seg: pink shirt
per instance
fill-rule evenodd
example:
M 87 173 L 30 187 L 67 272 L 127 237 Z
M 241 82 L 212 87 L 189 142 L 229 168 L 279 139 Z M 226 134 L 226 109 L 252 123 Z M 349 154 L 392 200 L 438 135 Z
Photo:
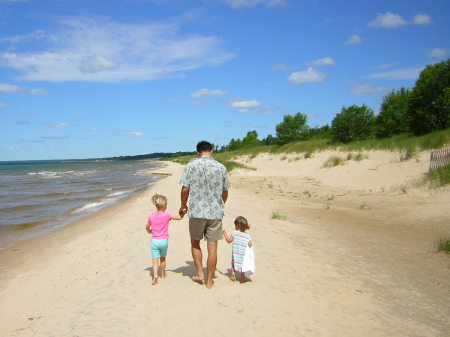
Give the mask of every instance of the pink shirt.
M 171 220 L 171 216 L 169 213 L 163 212 L 158 211 L 151 214 L 148 219 L 149 220 L 151 224 L 152 236 L 153 239 L 168 239 L 169 237 L 168 229 L 169 221 Z

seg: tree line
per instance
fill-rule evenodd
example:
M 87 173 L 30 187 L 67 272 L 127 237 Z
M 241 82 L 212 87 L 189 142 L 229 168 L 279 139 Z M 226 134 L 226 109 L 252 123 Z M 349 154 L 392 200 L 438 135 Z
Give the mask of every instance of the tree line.
M 400 134 L 420 135 L 450 127 L 450 59 L 438 63 L 427 66 L 421 73 L 413 88 L 402 88 L 398 90 L 393 90 L 383 98 L 379 113 L 376 117 L 373 110 L 365 105 L 360 106 L 354 105 L 342 108 L 341 112 L 336 115 L 332 121 L 331 126 L 327 125 L 312 128 L 307 125 L 307 116 L 300 112 L 294 115 L 285 115 L 282 122 L 276 125 L 276 136 L 269 135 L 259 141 L 257 131 L 249 131 L 243 139 L 231 139 L 228 145 L 216 150 L 221 151 L 229 151 L 259 145 L 283 145 L 288 143 L 317 138 L 330 138 L 334 141 L 345 143 L 372 137 L 382 138 Z

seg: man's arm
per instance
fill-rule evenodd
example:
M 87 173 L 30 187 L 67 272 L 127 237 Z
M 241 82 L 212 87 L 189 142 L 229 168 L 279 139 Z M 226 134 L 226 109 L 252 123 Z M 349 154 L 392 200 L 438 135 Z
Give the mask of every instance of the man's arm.
M 221 196 L 223 200 L 223 201 L 225 204 L 228 198 L 228 191 L 223 191 L 222 194 L 222 196 Z
M 186 212 L 188 208 L 187 206 L 187 202 L 189 197 L 189 191 L 190 191 L 189 187 L 183 186 L 182 185 L 180 197 L 181 197 L 181 204 L 179 212 L 180 214 Z

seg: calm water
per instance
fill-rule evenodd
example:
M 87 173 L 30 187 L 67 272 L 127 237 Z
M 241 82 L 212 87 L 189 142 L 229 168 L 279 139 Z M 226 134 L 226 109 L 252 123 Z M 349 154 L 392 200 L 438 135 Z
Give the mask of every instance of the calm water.
M 0 162 L 0 249 L 5 248 L 17 240 L 42 234 L 62 227 L 74 220 L 98 210 L 147 187 L 160 178 L 147 172 L 151 169 L 161 167 L 160 163 L 148 161 L 35 161 L 31 162 Z

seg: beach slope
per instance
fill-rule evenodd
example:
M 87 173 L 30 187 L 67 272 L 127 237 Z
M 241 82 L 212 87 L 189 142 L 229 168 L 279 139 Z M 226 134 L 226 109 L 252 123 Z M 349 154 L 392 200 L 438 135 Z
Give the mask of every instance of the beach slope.
M 0 253 L 0 336 L 186 336 L 445 336 L 450 325 L 450 307 L 448 303 L 450 267 L 449 256 L 431 252 L 434 240 L 450 234 L 449 189 L 432 190 L 417 186 L 417 180 L 428 170 L 427 153 L 422 153 L 412 160 L 402 161 L 398 152 L 367 152 L 363 160 L 349 160 L 335 167 L 323 167 L 329 157 L 346 154 L 322 152 L 306 159 L 293 155 L 259 155 L 254 158 L 239 158 L 241 162 L 255 170 L 234 170 L 231 174 L 231 187 L 223 226 L 230 231 L 235 217 L 241 215 L 249 220 L 256 258 L 256 271 L 253 281 L 242 284 L 229 280 L 231 248 L 224 240 L 219 243 L 219 257 L 214 288 L 210 290 L 190 279 L 195 273 L 191 255 L 187 219 L 171 221 L 167 278 L 152 287 L 149 236 L 144 229 L 147 217 L 154 210 L 149 198 L 156 192 L 168 196 L 168 212 L 177 213 L 179 205 L 179 180 L 184 166 L 170 162 L 157 172 L 166 175 L 148 190 L 53 233 L 37 238 L 20 242 Z

